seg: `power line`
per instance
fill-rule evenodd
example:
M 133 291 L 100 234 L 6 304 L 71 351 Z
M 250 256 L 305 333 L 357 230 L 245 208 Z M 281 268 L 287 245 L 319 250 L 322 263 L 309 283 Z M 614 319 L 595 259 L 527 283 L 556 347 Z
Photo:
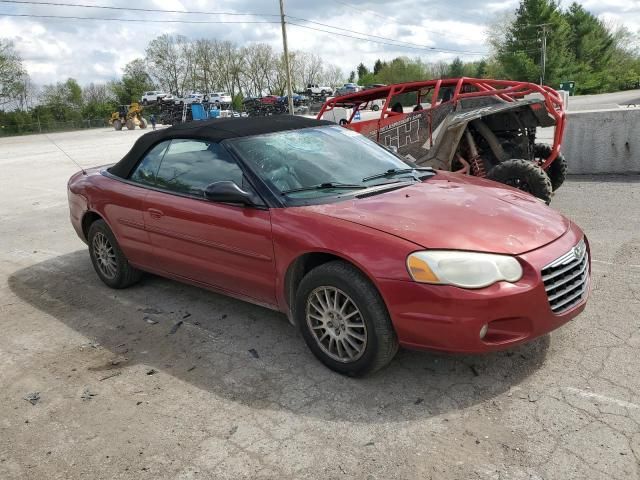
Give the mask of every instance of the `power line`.
M 334 3 L 342 5 L 347 7 L 355 11 L 362 13 L 368 13 L 383 19 L 387 22 L 391 20 L 395 23 L 404 26 L 416 26 L 403 24 L 396 18 L 394 16 L 381 14 L 373 10 L 359 7 L 340 0 L 332 0 Z M 459 8 L 455 8 L 453 9 L 465 14 L 469 13 L 468 10 L 464 10 Z M 471 18 L 471 16 L 465 15 L 456 14 L 456 17 Z M 451 6 L 447 4 L 446 10 L 448 11 L 453 10 Z M 477 17 L 473 16 L 474 20 L 477 20 Z M 441 32 L 436 32 L 439 34 L 444 34 Z
M 288 18 L 309 23 L 347 32 L 354 34 L 366 36 L 393 42 L 400 43 L 416 47 L 423 49 L 433 49 L 430 46 L 422 44 L 418 44 L 390 38 L 356 31 L 319 22 L 292 16 L 288 15 Z M 446 49 L 452 52 L 467 53 L 471 53 L 466 51 L 461 51 L 450 49 Z M 440 33 L 432 31 L 426 30 L 421 30 L 429 33 L 439 34 Z M 471 52 L 479 54 L 482 52 Z
M 371 10 L 367 9 L 362 9 L 360 8 L 339 0 L 333 0 L 335 4 L 336 3 L 345 6 L 353 10 L 357 11 L 361 13 L 366 12 L 376 16 L 384 19 L 387 20 L 391 17 L 385 16 L 381 14 Z
M 170 19 L 166 20 L 152 19 L 134 19 L 118 18 L 96 17 L 85 17 L 73 16 L 51 15 L 25 14 L 13 14 L 3 13 L 0 15 L 7 17 L 37 18 L 48 19 L 66 19 L 81 20 L 104 21 L 132 22 L 145 23 L 173 23 L 196 24 L 277 24 L 281 22 L 277 21 L 254 21 L 240 20 L 236 21 L 228 20 L 221 20 L 217 21 L 209 20 L 204 21 L 198 20 L 184 20 Z
M 298 17 L 288 16 L 288 18 L 350 33 L 348 34 L 335 32 L 289 22 L 291 25 L 316 31 L 385 45 L 416 50 L 473 55 L 486 55 L 486 52 L 469 51 L 434 47 L 356 31 Z M 168 23 L 191 24 L 275 24 L 281 22 L 265 20 L 240 20 L 236 21 L 228 20 L 200 20 L 166 19 L 168 20 L 142 18 L 138 19 L 102 17 L 86 17 L 66 15 L 12 14 L 7 13 L 2 16 L 13 17 L 55 19 L 118 21 L 122 22 L 143 23 Z M 45 5 L 61 7 L 74 7 L 147 12 L 189 14 L 213 15 L 275 16 L 270 14 L 223 12 L 189 11 L 167 10 L 146 8 L 126 7 L 122 8 L 102 5 L 91 5 L 75 3 L 44 2 L 21 0 L 0 0 L 0 3 L 40 5 Z M 354 35 L 359 35 L 372 38 L 363 38 Z
M 89 8 L 111 10 L 121 10 L 142 12 L 161 13 L 193 14 L 208 15 L 250 16 L 278 17 L 279 15 L 275 14 L 253 13 L 223 12 L 199 11 L 194 11 L 168 10 L 147 8 L 131 7 L 120 7 L 101 5 L 92 5 L 73 3 L 65 3 L 45 1 L 10 0 L 0 0 L 0 3 L 31 5 L 56 6 L 67 7 Z
M 400 45 L 372 39 L 359 37 L 342 33 L 330 31 L 291 22 L 288 22 L 289 25 L 297 26 L 298 27 L 312 30 L 354 39 L 396 47 L 396 48 L 400 47 L 424 51 L 426 50 L 447 53 L 461 53 L 471 55 L 479 55 L 484 56 L 489 53 L 483 52 L 474 52 L 439 48 L 435 47 L 413 47 Z

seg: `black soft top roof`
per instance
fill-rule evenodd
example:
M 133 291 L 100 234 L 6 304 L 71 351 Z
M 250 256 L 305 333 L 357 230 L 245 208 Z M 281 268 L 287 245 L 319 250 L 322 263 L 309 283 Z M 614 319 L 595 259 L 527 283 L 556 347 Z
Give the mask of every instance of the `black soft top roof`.
M 336 125 L 333 122 L 289 115 L 277 115 L 279 116 L 236 118 L 221 118 L 202 121 L 196 121 L 150 132 L 139 138 L 128 153 L 117 163 L 108 169 L 109 173 L 123 178 L 127 178 L 140 159 L 151 147 L 165 140 L 191 138 L 219 142 L 227 139 L 265 134 L 289 130 L 293 130 L 328 125 Z

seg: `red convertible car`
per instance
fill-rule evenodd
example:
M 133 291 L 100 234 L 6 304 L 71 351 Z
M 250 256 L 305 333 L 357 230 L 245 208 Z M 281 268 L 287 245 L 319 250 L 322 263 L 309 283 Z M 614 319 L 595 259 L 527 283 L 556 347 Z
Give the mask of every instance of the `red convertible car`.
M 144 134 L 118 164 L 81 171 L 70 179 L 68 187 L 71 221 L 78 235 L 89 244 L 90 258 L 100 279 L 111 288 L 124 288 L 138 281 L 144 271 L 187 282 L 284 312 L 299 329 L 312 352 L 331 369 L 353 376 L 364 375 L 385 366 L 400 346 L 454 352 L 478 353 L 507 348 L 543 335 L 575 317 L 584 309 L 589 289 L 589 244 L 579 227 L 529 194 L 483 179 L 420 167 L 355 132 L 324 121 L 288 116 L 265 118 L 223 119 L 187 124 Z

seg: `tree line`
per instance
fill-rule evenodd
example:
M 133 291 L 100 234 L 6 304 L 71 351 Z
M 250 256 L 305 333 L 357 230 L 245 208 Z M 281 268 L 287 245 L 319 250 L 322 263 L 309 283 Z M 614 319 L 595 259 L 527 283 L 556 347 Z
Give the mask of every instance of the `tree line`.
M 491 54 L 486 58 L 472 62 L 463 62 L 459 57 L 450 62 L 426 63 L 420 59 L 397 58 L 389 62 L 377 60 L 371 69 L 361 63 L 356 69 L 350 72 L 349 81 L 356 81 L 360 84 L 391 83 L 429 78 L 460 77 L 496 78 L 526 81 L 540 83 L 544 74 L 544 83 L 557 89 L 562 81 L 575 81 L 577 94 L 589 94 L 609 92 L 631 88 L 640 88 L 640 55 L 638 37 L 624 28 L 609 25 L 575 2 L 564 10 L 556 0 L 521 0 L 518 9 L 505 17 L 500 17 L 489 29 L 489 39 Z M 542 67 L 543 37 L 546 37 L 546 55 L 544 72 Z
M 286 76 L 283 55 L 268 44 L 257 43 L 242 47 L 233 42 L 210 39 L 189 40 L 185 36 L 164 34 L 154 39 L 147 45 L 144 58 L 135 59 L 126 65 L 121 78 L 104 83 L 90 83 L 82 88 L 74 78 L 37 88 L 31 84 L 19 56 L 11 42 L 0 39 L 0 125 L 21 126 L 36 122 L 40 125 L 56 122 L 70 122 L 91 119 L 108 118 L 118 106 L 139 102 L 145 91 L 161 90 L 180 98 L 192 92 L 207 93 L 224 91 L 231 95 L 236 109 L 240 109 L 243 98 L 270 94 L 284 95 L 286 91 Z M 337 66 L 325 61 L 317 54 L 294 50 L 289 54 L 294 91 L 303 91 L 307 84 L 316 82 L 338 87 L 344 80 L 344 74 Z

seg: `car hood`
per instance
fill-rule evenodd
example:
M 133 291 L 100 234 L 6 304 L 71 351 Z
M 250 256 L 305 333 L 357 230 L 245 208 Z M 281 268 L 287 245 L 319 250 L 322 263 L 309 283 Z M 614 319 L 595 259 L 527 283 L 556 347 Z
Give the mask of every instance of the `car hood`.
M 356 223 L 400 237 L 425 248 L 466 250 L 517 255 L 533 250 L 554 241 L 568 230 L 570 223 L 565 217 L 542 203 L 531 195 L 497 183 L 472 177 L 440 172 L 435 176 L 415 185 L 375 195 L 328 204 L 300 207 L 312 212 Z

